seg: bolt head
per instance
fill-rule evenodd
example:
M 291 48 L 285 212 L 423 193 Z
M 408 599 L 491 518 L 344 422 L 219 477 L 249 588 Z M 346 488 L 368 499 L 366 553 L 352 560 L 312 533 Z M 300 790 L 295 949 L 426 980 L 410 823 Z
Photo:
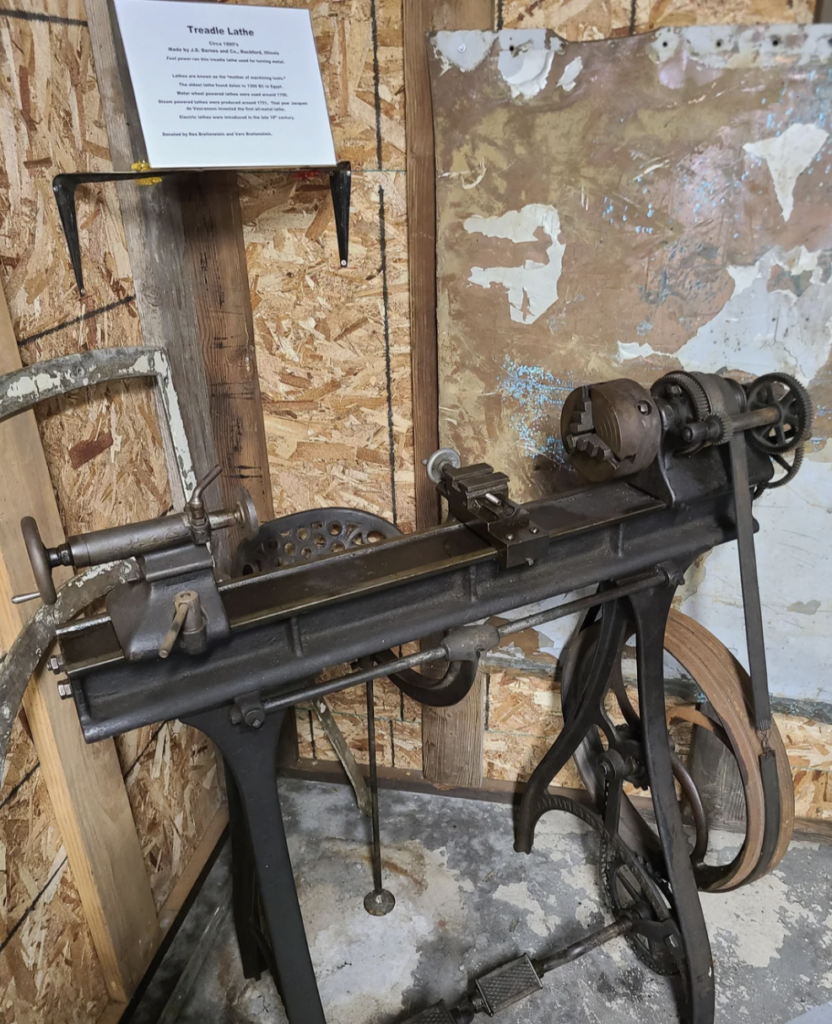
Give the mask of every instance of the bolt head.
M 245 724 L 252 728 L 259 729 L 264 724 L 265 718 L 265 713 L 259 709 L 250 709 L 245 715 Z
M 57 687 L 59 695 L 61 699 L 67 699 L 72 697 L 72 685 L 68 682 L 60 682 Z
M 651 412 L 651 405 L 646 401 L 640 401 L 637 406 L 638 410 L 641 414 L 646 415 Z
M 62 673 L 64 668 L 62 660 L 57 656 L 53 655 L 48 659 L 47 664 L 48 669 L 54 674 L 58 674 Z
M 510 542 L 514 540 L 514 535 L 513 533 L 509 533 L 507 534 L 506 535 L 506 540 Z

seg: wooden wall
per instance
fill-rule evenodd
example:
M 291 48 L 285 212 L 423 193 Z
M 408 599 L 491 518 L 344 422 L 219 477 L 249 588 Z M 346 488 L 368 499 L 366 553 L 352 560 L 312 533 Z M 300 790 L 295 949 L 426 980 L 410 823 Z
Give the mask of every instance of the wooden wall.
M 10 310 L 24 365 L 84 349 L 142 343 L 130 270 L 114 186 L 78 193 L 87 295 L 82 301 L 75 287 L 51 189 L 51 178 L 60 171 L 101 171 L 111 167 L 82 0 L 12 0 L 0 14 L 0 279 Z M 7 772 L 0 793 L 0 1019 L 18 1024 L 94 1020 L 108 1007 L 109 999 L 34 750 L 22 719 L 14 733 Z M 171 506 L 155 413 L 147 386 L 140 381 L 82 391 L 38 409 L 39 426 L 64 527 L 68 534 L 160 514 Z M 120 738 L 118 752 L 157 908 L 163 905 L 219 808 L 221 796 L 213 754 L 200 734 L 175 723 Z

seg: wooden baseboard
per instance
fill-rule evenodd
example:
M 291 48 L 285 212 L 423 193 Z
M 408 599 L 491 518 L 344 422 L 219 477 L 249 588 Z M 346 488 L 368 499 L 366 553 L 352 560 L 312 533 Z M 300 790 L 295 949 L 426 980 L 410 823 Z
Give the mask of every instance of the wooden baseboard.
M 519 800 L 526 788 L 526 783 L 487 779 L 477 788 L 455 787 L 432 783 L 426 780 L 420 771 L 385 767 L 378 767 L 379 788 L 403 790 L 409 792 L 432 793 L 459 798 L 502 803 L 512 803 Z M 281 775 L 286 777 L 342 784 L 349 784 L 339 762 L 307 759 L 299 759 L 295 766 L 282 768 Z M 794 832 L 795 838 L 832 845 L 832 821 L 803 818 L 796 818 Z M 584 804 L 591 804 L 586 790 L 551 786 L 549 791 L 553 794 L 570 798 Z M 649 818 L 651 811 L 649 797 L 634 797 L 633 801 L 641 812 Z

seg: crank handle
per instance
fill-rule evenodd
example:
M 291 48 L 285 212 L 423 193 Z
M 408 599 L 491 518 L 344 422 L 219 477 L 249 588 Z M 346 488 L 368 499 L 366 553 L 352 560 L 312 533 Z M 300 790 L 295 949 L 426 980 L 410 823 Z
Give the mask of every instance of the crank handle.
M 206 648 L 206 623 L 199 596 L 195 590 L 186 590 L 177 593 L 174 599 L 175 614 L 170 627 L 159 649 L 159 658 L 166 659 L 170 654 L 181 633 L 183 645 L 189 654 L 201 653 Z

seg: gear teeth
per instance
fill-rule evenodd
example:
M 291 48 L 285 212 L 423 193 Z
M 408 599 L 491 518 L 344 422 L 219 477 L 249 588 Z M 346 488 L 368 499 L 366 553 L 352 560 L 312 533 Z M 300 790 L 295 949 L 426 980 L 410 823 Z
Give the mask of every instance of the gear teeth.
M 732 418 L 728 413 L 722 412 L 717 412 L 714 415 L 720 425 L 720 433 L 718 438 L 714 443 L 718 445 L 726 443 L 730 441 L 734 433 L 734 427 Z
M 785 399 L 795 404 L 799 428 L 786 442 L 777 442 L 769 437 L 767 428 L 758 428 L 747 431 L 748 443 L 758 450 L 769 455 L 786 453 L 804 443 L 811 437 L 814 413 L 813 403 L 807 389 L 790 374 L 778 371 L 760 376 L 752 384 L 747 387 L 748 407 L 751 410 L 767 403 L 760 393 L 774 384 L 782 384 L 787 390 L 787 395 L 775 402 L 782 407 Z

